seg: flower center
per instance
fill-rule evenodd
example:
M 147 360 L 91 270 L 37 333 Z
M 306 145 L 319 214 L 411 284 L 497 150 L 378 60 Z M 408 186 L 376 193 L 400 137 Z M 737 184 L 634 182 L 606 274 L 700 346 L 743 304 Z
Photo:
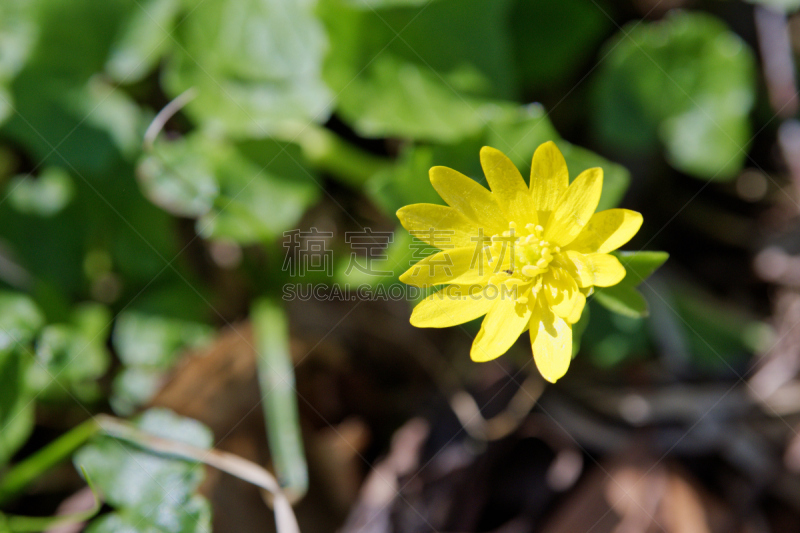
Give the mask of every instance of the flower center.
M 553 254 L 560 252 L 560 248 L 552 246 L 543 236 L 544 229 L 541 225 L 528 224 L 520 230 L 513 221 L 509 223 L 509 229 L 501 234 L 491 236 L 491 244 L 483 248 L 488 255 L 490 264 L 494 264 L 499 260 L 504 266 L 508 261 L 508 269 L 504 270 L 505 273 L 528 281 L 547 271 L 549 265 L 553 259 Z
M 509 229 L 501 234 L 491 236 L 491 244 L 483 248 L 489 259 L 489 263 L 495 265 L 498 270 L 497 274 L 490 279 L 490 283 L 494 285 L 517 286 L 518 288 L 529 287 L 534 281 L 537 287 L 542 282 L 536 279 L 542 274 L 546 273 L 553 259 L 553 255 L 560 252 L 560 247 L 552 246 L 544 237 L 544 228 L 540 225 L 528 224 L 523 228 L 519 228 L 513 221 L 509 223 Z M 520 293 L 517 297 L 517 301 L 524 304 L 529 299 Z

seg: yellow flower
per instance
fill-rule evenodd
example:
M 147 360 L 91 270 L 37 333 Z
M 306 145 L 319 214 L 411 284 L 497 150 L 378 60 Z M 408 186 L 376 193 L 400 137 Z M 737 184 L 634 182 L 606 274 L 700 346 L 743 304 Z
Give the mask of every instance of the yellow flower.
M 595 213 L 601 194 L 603 175 L 602 168 L 587 169 L 570 184 L 565 159 L 552 141 L 539 146 L 533 157 L 529 187 L 513 163 L 498 150 L 484 146 L 479 157 L 491 191 L 466 176 L 447 167 L 433 167 L 430 171 L 430 182 L 448 205 L 416 204 L 402 208 L 396 213 L 403 226 L 414 236 L 441 250 L 415 264 L 399 278 L 405 283 L 422 287 L 444 284 L 448 286 L 417 304 L 411 316 L 411 323 L 418 327 L 450 327 L 486 315 L 472 346 L 470 357 L 477 362 L 489 361 L 505 353 L 525 330 L 529 329 L 535 363 L 544 378 L 553 383 L 566 373 L 572 356 L 572 324 L 578 321 L 593 287 L 608 287 L 621 281 L 627 272 L 618 259 L 609 253 L 629 241 L 642 225 L 642 215 L 626 209 L 612 209 Z

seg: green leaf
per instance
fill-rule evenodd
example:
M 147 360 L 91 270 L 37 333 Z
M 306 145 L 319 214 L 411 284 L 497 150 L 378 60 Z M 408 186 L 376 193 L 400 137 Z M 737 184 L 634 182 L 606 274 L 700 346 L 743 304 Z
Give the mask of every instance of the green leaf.
M 560 140 L 560 136 L 556 130 L 543 106 L 537 103 L 520 106 L 498 115 L 489 123 L 486 129 L 486 144 L 495 148 L 506 154 L 521 171 L 524 177 L 529 176 L 533 153 L 540 144 L 552 140 Z M 570 143 L 560 142 L 559 148 L 570 147 Z
M 489 99 L 515 100 L 519 96 L 518 83 L 514 70 L 513 53 L 508 27 L 513 0 L 439 0 L 419 7 L 406 7 L 366 12 L 363 26 L 362 45 L 378 47 L 374 51 L 370 49 L 362 50 L 361 58 L 368 61 L 384 46 L 389 54 L 434 72 L 450 90 L 453 95 L 482 97 Z
M 117 318 L 113 334 L 112 341 L 121 361 L 128 366 L 145 367 L 164 370 L 174 364 L 176 355 L 183 349 L 199 348 L 209 342 L 213 333 L 213 328 L 200 323 L 131 311 L 125 311 Z
M 331 36 L 331 51 L 326 59 L 325 79 L 338 95 L 338 113 L 364 137 L 401 137 L 442 142 L 454 142 L 479 133 L 488 121 L 506 105 L 500 99 L 513 98 L 517 93 L 506 26 L 510 2 L 506 0 L 487 2 L 480 0 L 442 0 L 421 6 L 409 6 L 384 9 L 354 9 L 354 3 L 337 0 L 321 1 L 321 14 Z
M 14 110 L 13 101 L 13 97 L 7 88 L 0 84 L 0 125 L 9 117 L 13 114 Z
M 207 0 L 198 4 L 176 31 L 181 45 L 176 47 L 167 64 L 163 79 L 167 91 L 175 97 L 191 87 L 197 87 L 197 97 L 187 104 L 186 112 L 205 128 L 239 137 L 263 137 L 286 134 L 286 128 L 308 122 L 325 123 L 330 113 L 332 95 L 321 79 L 322 60 L 326 49 L 325 31 L 313 15 L 315 0 L 300 2 L 292 0 L 248 0 L 237 2 L 222 0 Z
M 48 164 L 63 165 L 65 158 L 81 172 L 107 168 L 118 151 L 125 152 L 123 145 L 137 136 L 129 131 L 131 111 L 139 108 L 94 75 L 102 70 L 110 43 L 125 11 L 127 2 L 83 2 L 79 0 L 39 0 L 26 7 L 25 17 L 34 30 L 35 36 L 29 53 L 24 54 L 25 60 L 15 59 L 18 71 L 9 85 L 17 112 L 4 125 L 15 140 L 22 143 L 36 156 Z
M 84 468 L 108 503 L 123 513 L 127 513 L 145 520 L 157 521 L 158 514 L 178 518 L 184 513 L 191 515 L 196 514 L 196 504 L 190 502 L 204 476 L 203 464 L 151 453 L 113 437 L 100 434 L 73 456 L 74 465 Z M 180 442 L 207 449 L 212 443 L 212 436 L 209 430 L 197 421 L 179 416 L 165 409 L 150 409 L 140 416 L 134 424 L 138 429 L 155 436 Z
M 137 512 L 114 512 L 94 520 L 86 530 L 87 533 L 198 533 L 207 533 L 212 530 L 211 517 L 211 509 L 208 501 L 200 496 L 194 496 L 179 507 L 166 505 L 153 509 L 144 516 Z
M 42 366 L 32 368 L 32 372 L 38 376 L 41 370 L 41 380 L 32 377 L 32 382 L 37 383 L 37 388 L 42 388 L 41 383 L 48 383 L 55 377 L 58 381 L 73 382 L 92 380 L 101 376 L 107 368 L 109 362 L 105 344 L 106 336 L 100 333 L 94 335 L 86 334 L 72 325 L 64 324 L 50 324 L 43 329 L 36 343 L 36 350 L 37 360 Z
M 112 392 L 109 402 L 114 412 L 121 416 L 130 416 L 139 408 L 152 399 L 163 383 L 166 371 L 147 367 L 143 368 L 133 366 L 125 368 L 115 376 L 112 385 Z
M 81 121 L 105 133 L 121 155 L 130 160 L 141 151 L 141 141 L 146 127 L 143 112 L 133 99 L 125 92 L 100 79 L 94 78 L 72 94 L 68 95 L 67 105 L 69 110 L 79 117 Z
M 365 73 L 354 80 L 340 95 L 339 112 L 364 137 L 401 137 L 446 143 L 451 143 L 479 133 L 490 119 L 500 110 L 498 105 L 458 94 L 426 66 L 403 61 L 384 53 L 370 65 Z
M 11 88 L 17 113 L 12 116 L 5 125 L 8 134 L 24 146 L 45 165 L 62 166 L 81 175 L 112 174 L 121 157 L 130 158 L 139 150 L 144 124 L 142 111 L 134 101 L 120 89 L 114 88 L 99 79 L 81 81 L 53 78 L 49 71 L 31 69 L 24 71 L 12 83 Z
M 6 0 L 0 4 L 0 82 L 5 82 L 10 80 L 22 69 L 30 54 L 36 41 L 37 31 L 32 12 L 33 2 L 26 0 Z
M 684 338 L 696 363 L 701 367 L 727 373 L 731 371 L 731 367 L 740 365 L 752 357 L 749 349 L 747 336 L 755 322 L 740 309 L 732 308 L 724 302 L 718 301 L 698 287 L 680 286 L 674 290 L 663 293 L 663 298 L 670 302 L 671 306 L 662 301 L 658 302 L 667 307 L 666 311 L 673 319 L 677 319 L 677 324 L 684 333 Z
M 648 308 L 646 300 L 635 287 L 644 281 L 669 258 L 669 253 L 657 251 L 623 252 L 612 252 L 620 261 L 626 270 L 626 275 L 620 283 L 614 286 L 596 289 L 594 296 L 597 302 L 613 312 L 632 318 L 640 318 L 648 315 Z
M 92 302 L 87 302 L 76 306 L 73 310 L 71 321 L 77 332 L 94 342 L 104 344 L 108 338 L 109 330 L 112 321 L 112 317 L 109 310 L 106 306 Z
M 0 351 L 0 418 L 0 466 L 5 465 L 11 457 L 27 439 L 33 429 L 34 421 L 34 405 L 32 395 L 27 387 L 25 378 L 30 362 L 30 355 L 19 350 L 12 350 L 5 348 Z
M 173 45 L 171 32 L 182 4 L 180 0 L 146 0 L 132 5 L 132 12 L 126 19 L 123 26 L 113 42 L 105 67 L 106 71 L 116 82 L 130 84 L 141 80 L 156 67 L 160 59 Z
M 262 141 L 261 145 L 264 151 L 261 157 L 273 156 L 263 166 L 232 147 L 227 147 L 219 153 L 216 169 L 220 192 L 212 209 L 196 222 L 199 235 L 209 239 L 228 239 L 243 244 L 249 244 L 273 240 L 299 221 L 308 206 L 318 198 L 320 186 L 314 174 L 300 163 L 301 159 L 296 145 L 285 145 L 272 141 Z
M 509 16 L 510 32 L 513 39 L 518 75 L 524 88 L 536 90 L 537 94 L 557 87 L 560 91 L 560 98 L 571 86 L 562 87 L 563 83 L 574 83 L 574 77 L 579 74 L 581 69 L 596 53 L 597 49 L 613 27 L 613 20 L 606 14 L 610 11 L 605 2 L 595 3 L 582 0 L 560 0 L 556 2 L 516 1 Z
M 144 195 L 153 203 L 170 213 L 181 216 L 192 217 L 202 216 L 210 210 L 219 192 L 212 155 L 217 147 L 204 136 L 195 134 L 172 141 L 157 141 L 154 145 L 151 153 L 143 155 L 137 166 L 137 176 Z
M 156 143 L 152 154 L 144 156 L 140 162 L 138 172 L 140 183 L 147 197 L 165 210 L 182 216 L 197 217 L 197 232 L 204 237 L 211 239 L 227 239 L 246 244 L 274 239 L 298 221 L 309 205 L 317 199 L 319 192 L 318 178 L 299 161 L 303 160 L 298 146 L 269 140 L 251 141 L 235 145 L 198 133 L 176 141 L 161 141 Z
M 624 285 L 617 285 L 596 291 L 595 296 L 596 300 L 608 309 L 616 313 L 634 318 L 638 318 L 647 316 L 648 312 L 647 302 L 639 291 L 630 286 Z
M 669 257 L 668 252 L 658 251 L 644 251 L 632 252 L 618 251 L 614 253 L 625 268 L 627 273 L 621 284 L 632 286 L 636 286 L 645 280 L 657 269 L 664 264 Z
M 197 322 L 137 311 L 124 311 L 117 319 L 112 338 L 112 342 L 122 363 L 127 366 L 114 379 L 110 402 L 115 412 L 121 415 L 129 415 L 137 408 L 148 402 L 157 391 L 165 372 L 174 365 L 177 357 L 183 350 L 200 348 L 210 342 L 213 332 L 213 328 Z
M 30 386 L 35 390 L 59 397 L 66 396 L 65 388 L 73 394 L 85 400 L 92 399 L 98 393 L 95 381 L 105 373 L 110 363 L 110 357 L 106 345 L 111 317 L 107 308 L 97 304 L 86 304 L 73 310 L 71 324 L 50 324 L 43 329 L 36 342 L 36 354 L 37 364 L 31 366 L 28 375 Z
M 366 193 L 391 217 L 401 207 L 415 203 L 443 203 L 429 182 L 428 172 L 431 167 L 437 165 L 448 166 L 475 179 L 486 187 L 486 181 L 479 163 L 479 150 L 484 144 L 494 147 L 505 153 L 527 178 L 529 174 L 533 154 L 539 145 L 553 139 L 564 155 L 573 179 L 588 168 L 599 167 L 604 169 L 603 190 L 599 210 L 617 206 L 626 192 L 630 182 L 630 174 L 625 168 L 583 148 L 575 146 L 561 139 L 541 105 L 533 104 L 500 110 L 485 127 L 482 137 L 467 140 L 455 145 L 436 146 L 410 145 L 404 148 L 394 167 L 376 173 L 365 185 Z
M 46 167 L 37 178 L 29 176 L 17 176 L 10 181 L 8 187 L 8 199 L 11 206 L 21 213 L 47 217 L 57 214 L 70 202 L 74 194 L 74 184 L 68 172 L 59 167 Z
M 586 305 L 578 321 L 572 327 L 572 334 L 573 338 L 572 349 L 572 358 L 574 359 L 580 350 L 583 336 L 590 322 L 590 306 Z
M 38 40 L 25 68 L 51 72 L 54 77 L 77 82 L 83 82 L 102 70 L 109 48 L 121 21 L 128 10 L 129 2 L 114 1 L 110 2 L 85 2 L 81 0 L 37 0 L 29 10 L 34 17 L 33 21 L 36 26 Z
M 749 114 L 754 102 L 756 73 L 753 54 L 745 42 L 727 28 L 723 22 L 707 14 L 677 11 L 658 22 L 630 24 L 606 45 L 607 54 L 597 74 L 594 89 L 594 128 L 599 140 L 612 148 L 625 153 L 653 151 L 661 142 L 669 161 L 675 168 L 699 178 L 726 180 L 735 177 L 745 161 L 751 134 Z
M 347 0 L 347 5 L 351 6 L 354 8 L 367 10 L 370 9 L 379 9 L 392 7 L 411 6 L 419 6 L 428 4 L 436 0 Z
M 29 343 L 44 324 L 44 317 L 32 299 L 25 295 L 11 292 L 0 291 L 0 352 L 17 347 L 25 347 Z
M 443 203 L 441 199 L 430 184 L 428 177 L 428 172 L 431 167 L 437 164 L 434 160 L 434 151 L 431 147 L 410 147 L 402 151 L 395 166 L 380 172 L 367 181 L 365 188 L 366 192 L 372 200 L 388 214 L 393 214 L 401 207 L 415 203 L 430 203 L 439 204 Z
M 0 4 L 0 125 L 14 112 L 13 96 L 9 91 L 7 85 L 23 67 L 29 56 L 36 39 L 36 30 L 31 11 L 32 3 L 25 0 L 6 0 Z
M 602 367 L 612 367 L 624 361 L 644 356 L 650 352 L 650 340 L 647 331 L 647 323 L 638 317 L 633 317 L 626 313 L 618 313 L 610 309 L 594 298 L 590 298 L 590 302 L 587 306 L 591 311 L 591 323 L 584 333 L 582 343 L 592 362 L 596 365 Z

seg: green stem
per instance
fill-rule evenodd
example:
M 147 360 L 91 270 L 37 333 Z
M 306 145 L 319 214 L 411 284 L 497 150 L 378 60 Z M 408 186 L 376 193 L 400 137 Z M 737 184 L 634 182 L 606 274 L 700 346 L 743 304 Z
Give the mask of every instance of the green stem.
M 0 506 L 18 493 L 26 486 L 51 468 L 70 456 L 78 448 L 85 443 L 88 439 L 99 431 L 100 427 L 94 420 L 90 419 L 72 429 L 57 439 L 13 467 L 0 481 Z
M 391 162 L 383 158 L 371 154 L 360 149 L 344 140 L 326 128 L 310 125 L 297 132 L 295 140 L 301 147 L 306 158 L 314 165 L 329 173 L 343 183 L 347 185 L 359 188 L 371 177 L 378 172 L 391 167 Z
M 251 312 L 251 316 L 258 355 L 258 377 L 263 400 L 263 409 L 270 452 L 280 485 L 290 501 L 297 501 L 306 493 L 308 486 L 308 475 L 299 420 L 295 382 L 294 367 L 289 348 L 289 338 L 288 321 L 285 311 L 277 301 L 266 298 L 256 301 Z

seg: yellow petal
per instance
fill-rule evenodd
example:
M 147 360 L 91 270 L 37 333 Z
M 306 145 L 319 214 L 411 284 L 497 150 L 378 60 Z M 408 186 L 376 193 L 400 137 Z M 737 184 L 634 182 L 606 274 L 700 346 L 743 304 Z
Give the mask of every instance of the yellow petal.
M 570 275 L 577 283 L 580 288 L 591 287 L 594 283 L 594 273 L 585 255 L 573 250 L 568 250 L 558 255 L 558 262 Z
M 551 214 L 546 226 L 544 236 L 546 240 L 558 246 L 565 246 L 574 240 L 590 220 L 598 204 L 602 190 L 603 174 L 602 168 L 590 168 L 583 172 L 577 177 L 558 201 L 558 205 Z
M 445 202 L 460 212 L 467 218 L 475 222 L 479 228 L 484 228 L 484 232 L 490 236 L 499 233 L 508 229 L 499 215 L 500 209 L 490 191 L 474 180 L 448 167 L 437 166 L 430 169 L 429 175 L 432 185 Z
M 519 171 L 510 159 L 498 150 L 484 145 L 480 152 L 481 164 L 492 192 L 496 198 L 502 212 L 507 220 L 516 222 L 521 227 L 528 223 L 536 223 L 537 219 L 528 188 L 525 183 Z
M 594 214 L 585 227 L 573 242 L 568 245 L 569 249 L 585 253 L 607 253 L 615 250 L 629 241 L 640 229 L 643 219 L 640 213 L 625 209 L 608 209 Z
M 413 310 L 410 320 L 411 324 L 417 327 L 426 327 L 439 328 L 455 326 L 477 318 L 487 313 L 494 303 L 493 299 L 485 298 L 484 287 L 479 285 L 448 285 L 441 290 L 429 296 L 418 304 Z
M 480 362 L 490 361 L 505 353 L 514 343 L 520 335 L 528 326 L 531 314 L 529 306 L 518 304 L 512 299 L 498 297 L 484 319 L 480 330 L 473 343 L 470 355 L 473 361 Z
M 530 333 L 534 360 L 541 374 L 547 381 L 554 383 L 566 373 L 572 358 L 572 331 L 571 326 L 568 322 L 551 311 L 540 298 L 530 322 Z
M 397 216 L 403 226 L 413 236 L 432 246 L 442 249 L 450 249 L 458 247 L 475 247 L 479 244 L 478 228 L 462 214 L 457 210 L 451 207 L 431 204 L 413 204 L 402 208 L 397 211 Z
M 575 305 L 566 320 L 569 324 L 573 324 L 577 322 L 580 318 L 586 303 L 586 296 L 580 291 L 578 291 L 577 296 L 575 300 Z
M 569 185 L 568 169 L 563 155 L 552 141 L 548 141 L 537 148 L 533 156 L 530 180 L 530 189 L 534 207 L 538 210 L 538 217 L 540 221 L 546 221 L 551 213 L 556 207 L 558 199 L 567 189 Z
M 464 247 L 439 252 L 420 260 L 399 277 L 401 282 L 420 287 L 424 287 L 447 283 L 462 284 L 468 285 L 482 282 L 501 267 L 489 265 L 480 247 Z
M 590 269 L 593 273 L 594 279 L 593 285 L 601 287 L 606 287 L 615 285 L 621 281 L 626 275 L 626 270 L 616 257 L 612 255 L 599 253 L 597 254 L 590 254 L 586 255 Z
M 580 294 L 576 281 L 565 270 L 558 268 L 551 268 L 542 278 L 544 292 L 548 303 L 551 308 L 558 316 L 566 318 L 570 315 L 576 303 L 577 295 Z

